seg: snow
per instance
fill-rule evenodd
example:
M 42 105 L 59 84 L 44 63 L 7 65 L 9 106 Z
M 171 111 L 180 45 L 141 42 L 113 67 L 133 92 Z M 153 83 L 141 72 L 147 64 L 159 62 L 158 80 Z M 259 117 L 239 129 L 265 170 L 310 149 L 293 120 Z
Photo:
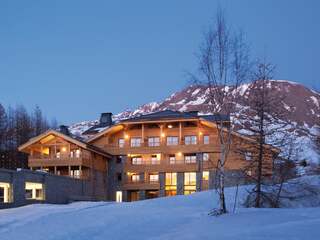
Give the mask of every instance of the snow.
M 188 102 L 187 106 L 188 105 L 198 105 L 202 104 L 207 100 L 206 96 L 199 96 L 196 100 Z
M 0 230 L 1 240 L 16 239 L 32 240 L 43 239 L 55 240 L 62 239 L 84 240 L 89 239 L 110 239 L 114 240 L 121 239 L 137 240 L 150 239 L 158 240 L 177 239 L 208 239 L 231 240 L 257 239 L 261 240 L 318 239 L 320 232 L 320 207 L 307 207 L 306 201 L 301 200 L 293 206 L 299 208 L 271 209 L 249 209 L 241 207 L 241 202 L 249 186 L 241 186 L 238 191 L 239 201 L 235 212 L 232 211 L 235 194 L 235 188 L 226 188 L 227 205 L 231 213 L 218 217 L 208 215 L 209 211 L 216 207 L 218 198 L 217 194 L 213 191 L 197 193 L 187 196 L 180 196 L 143 201 L 132 203 L 80 202 L 64 205 L 36 204 L 14 209 L 0 210 Z M 306 178 L 314 183 L 320 184 L 319 176 Z
M 320 104 L 319 106 L 319 102 L 318 99 L 314 96 L 310 96 L 310 97 L 316 106 L 319 108 Z
M 195 89 L 191 95 L 191 96 L 195 96 L 196 95 L 200 92 L 201 88 L 196 88 L 198 89 Z

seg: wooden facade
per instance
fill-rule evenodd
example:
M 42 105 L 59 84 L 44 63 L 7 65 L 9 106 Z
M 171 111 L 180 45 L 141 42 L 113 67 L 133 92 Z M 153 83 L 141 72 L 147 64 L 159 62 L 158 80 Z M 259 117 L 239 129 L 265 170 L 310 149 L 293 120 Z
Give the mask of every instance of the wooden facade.
M 94 171 L 104 172 L 109 180 L 106 187 L 112 189 L 109 193 L 109 199 L 118 200 L 119 191 L 125 193 L 125 200 L 134 200 L 166 195 L 185 194 L 210 188 L 210 180 L 220 157 L 220 144 L 215 123 L 200 117 L 175 117 L 166 119 L 160 118 L 129 120 L 122 121 L 107 128 L 103 131 L 96 134 L 85 143 L 52 130 L 32 140 L 18 148 L 22 151 L 29 153 L 29 168 L 34 169 L 41 169 L 52 173 L 90 179 Z M 225 167 L 227 171 L 243 171 L 250 172 L 250 159 L 246 158 L 245 149 L 256 143 L 250 139 L 234 133 L 232 137 L 232 146 Z M 272 175 L 272 159 L 277 150 L 271 147 L 267 147 L 268 160 L 264 167 L 264 175 Z M 179 189 L 180 184 L 183 190 Z

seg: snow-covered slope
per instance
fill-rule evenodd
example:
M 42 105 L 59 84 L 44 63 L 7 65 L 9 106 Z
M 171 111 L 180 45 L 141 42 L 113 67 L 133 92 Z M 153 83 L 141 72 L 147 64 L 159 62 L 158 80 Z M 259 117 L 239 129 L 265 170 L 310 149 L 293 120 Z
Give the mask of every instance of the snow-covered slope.
M 300 198 L 294 206 L 299 206 L 299 208 L 265 209 L 248 209 L 240 207 L 241 200 L 245 195 L 247 186 L 239 187 L 238 198 L 239 196 L 238 207 L 232 212 L 235 197 L 235 188 L 226 188 L 228 208 L 232 213 L 218 217 L 208 216 L 209 211 L 217 206 L 217 196 L 214 191 L 201 192 L 186 196 L 180 196 L 129 203 L 80 202 L 67 205 L 58 205 L 38 204 L 14 209 L 0 210 L 0 240 L 11 240 L 15 239 L 32 240 L 46 239 L 53 240 L 86 240 L 90 239 L 103 240 L 109 239 L 116 240 L 134 240 L 155 239 L 159 240 L 178 239 L 188 240 L 195 239 L 244 240 L 248 239 L 253 240 L 257 239 L 262 240 L 291 240 L 318 239 L 320 235 L 320 207 L 306 208 L 310 206 L 310 202 Z M 320 185 L 319 176 L 310 178 L 313 183 Z
M 291 127 L 288 128 L 288 133 L 295 139 L 299 160 L 305 160 L 312 163 L 318 163 L 319 157 L 315 152 L 313 148 L 313 143 L 311 137 L 314 132 L 317 122 L 319 125 L 320 111 L 320 94 L 298 83 L 282 80 L 269 80 L 268 87 L 279 95 L 279 103 L 286 114 L 285 120 L 289 120 Z M 201 113 L 206 114 L 210 112 L 209 101 L 208 97 L 209 91 L 206 86 L 197 85 L 193 85 L 171 95 L 163 101 L 157 103 L 153 102 L 143 105 L 132 111 L 127 110 L 118 114 L 114 115 L 114 120 L 118 120 L 133 117 L 139 115 L 168 109 L 182 111 L 198 111 Z M 225 87 L 221 89 L 231 95 L 235 99 L 237 103 L 233 117 L 241 114 L 245 116 L 249 112 L 251 105 L 247 104 L 253 96 L 250 84 L 243 84 L 237 89 L 230 87 Z M 70 131 L 77 135 L 81 135 L 81 131 L 85 131 L 90 126 L 94 125 L 97 121 L 77 124 L 70 126 Z M 239 131 L 243 130 L 243 125 L 236 121 L 235 128 Z M 304 131 L 297 131 L 298 128 Z

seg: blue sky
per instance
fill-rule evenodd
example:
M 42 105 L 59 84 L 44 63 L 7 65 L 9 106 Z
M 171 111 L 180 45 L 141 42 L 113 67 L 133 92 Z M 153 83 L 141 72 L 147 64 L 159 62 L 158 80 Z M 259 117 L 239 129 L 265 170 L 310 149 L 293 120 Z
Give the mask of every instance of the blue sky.
M 29 109 L 38 103 L 49 119 L 55 116 L 61 122 L 67 124 L 78 121 L 96 119 L 100 112 L 110 111 L 116 113 L 152 101 L 159 101 L 188 84 L 184 71 L 194 71 L 197 65 L 195 54 L 201 41 L 202 33 L 213 17 L 219 1 L 208 0 L 196 1 L 84 1 L 77 0 L 36 1 L 0 0 L 0 102 L 6 106 L 22 103 Z M 276 79 L 287 79 L 303 83 L 311 87 L 318 87 L 320 83 L 318 72 L 320 68 L 320 1 L 264 0 L 257 1 L 245 0 L 229 0 L 219 2 L 226 10 L 228 19 L 233 27 L 243 29 L 246 33 L 254 56 L 260 56 L 265 53 L 272 62 L 277 65 Z

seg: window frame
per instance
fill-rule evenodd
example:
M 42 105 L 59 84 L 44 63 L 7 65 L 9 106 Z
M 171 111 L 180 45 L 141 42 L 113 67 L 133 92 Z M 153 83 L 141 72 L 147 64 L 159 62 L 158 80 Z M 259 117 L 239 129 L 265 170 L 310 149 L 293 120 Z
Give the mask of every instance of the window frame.
M 125 144 L 125 139 L 123 138 L 119 138 L 118 140 L 118 144 L 119 148 L 124 148 Z
M 185 145 L 196 145 L 197 143 L 197 136 L 195 135 L 188 135 L 184 136 L 184 141 Z
M 203 144 L 207 145 L 210 144 L 210 136 L 208 135 L 203 135 Z M 206 141 L 206 139 L 207 139 L 207 140 Z
M 133 147 L 141 147 L 142 145 L 142 138 L 140 137 L 132 137 L 130 140 L 130 146 Z
M 160 146 L 160 137 L 148 137 L 148 146 L 151 147 L 156 147 Z M 156 140 L 158 141 L 155 141 Z
M 197 156 L 194 154 L 186 154 L 188 155 L 184 155 L 184 160 L 185 164 L 192 164 L 197 163 Z
M 177 136 L 167 136 L 166 141 L 167 146 L 175 146 L 179 145 L 179 137 Z
M 142 165 L 143 164 L 143 160 L 142 156 L 133 156 L 135 157 L 131 157 L 131 164 L 134 165 Z

